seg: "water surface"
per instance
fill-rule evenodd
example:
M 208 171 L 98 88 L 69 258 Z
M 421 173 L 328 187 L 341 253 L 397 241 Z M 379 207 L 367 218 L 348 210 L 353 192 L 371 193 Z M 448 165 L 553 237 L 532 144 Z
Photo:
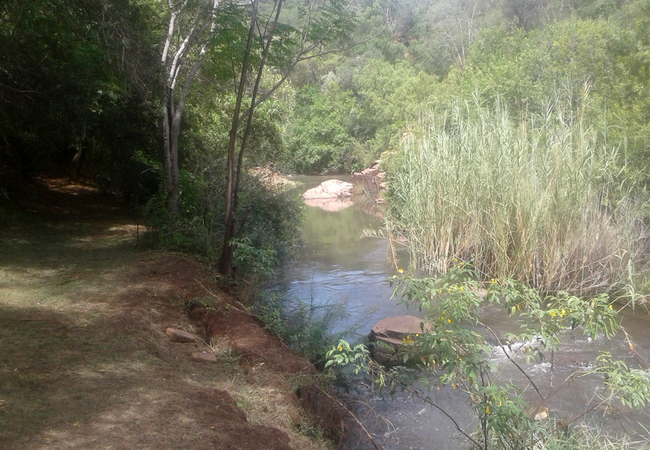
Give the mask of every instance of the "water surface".
M 349 340 L 361 339 L 368 334 L 373 324 L 385 317 L 403 314 L 421 315 L 414 308 L 408 309 L 396 301 L 389 281 L 396 272 L 396 265 L 392 262 L 386 239 L 362 237 L 367 230 L 380 230 L 382 221 L 373 214 L 372 202 L 359 196 L 348 206 L 336 211 L 327 211 L 317 207 L 305 206 L 304 240 L 306 247 L 301 258 L 286 271 L 283 278 L 276 287 L 290 298 L 322 304 L 336 302 L 344 303 L 348 315 L 337 322 L 334 331 L 355 330 L 348 333 Z M 592 341 L 578 332 L 568 333 L 560 350 L 553 355 L 553 371 L 549 360 L 529 365 L 519 356 L 515 356 L 545 395 L 558 390 L 542 403 L 521 373 L 508 362 L 502 348 L 495 346 L 491 355 L 503 382 L 512 382 L 524 389 L 524 397 L 534 405 L 543 403 L 555 417 L 566 419 L 582 414 L 585 404 L 595 404 L 604 393 L 600 377 L 570 377 L 577 371 L 589 369 L 600 351 L 606 350 L 635 368 L 647 368 L 650 361 L 650 321 L 647 314 L 635 314 L 626 310 L 622 317 L 623 324 L 636 345 L 633 352 L 622 334 L 609 341 L 603 335 Z M 405 394 L 399 394 L 392 400 L 383 398 L 373 389 L 370 380 L 359 378 L 355 395 L 359 402 L 359 414 L 377 442 L 387 449 L 447 449 L 468 448 L 468 442 L 455 429 L 453 423 L 435 408 Z M 617 403 L 613 414 L 606 414 L 600 409 L 585 415 L 584 419 L 595 426 L 603 426 L 611 432 L 624 432 L 637 437 L 647 436 L 650 428 L 650 407 L 638 413 Z M 430 392 L 432 400 L 455 418 L 461 426 L 472 432 L 475 425 L 465 393 L 444 387 Z M 496 307 L 485 307 L 482 319 L 500 335 L 517 329 L 516 323 Z M 294 177 L 300 193 L 332 177 Z M 373 448 L 366 443 L 356 441 L 348 443 L 346 448 Z M 400 266 L 408 266 L 407 252 L 398 252 Z

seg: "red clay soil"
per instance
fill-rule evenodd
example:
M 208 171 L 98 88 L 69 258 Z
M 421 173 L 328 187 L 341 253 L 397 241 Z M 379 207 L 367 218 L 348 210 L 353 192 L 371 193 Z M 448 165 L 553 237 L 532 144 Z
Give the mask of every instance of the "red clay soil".
M 231 352 L 235 355 L 240 357 L 240 362 L 248 372 L 258 370 L 262 365 L 267 370 L 279 373 L 289 374 L 304 373 L 315 374 L 316 370 L 312 364 L 290 349 L 277 338 L 269 334 L 249 312 L 231 306 L 220 310 L 195 309 L 189 317 L 200 323 L 205 331 L 207 337 L 214 340 L 227 339 Z
M 262 426 L 251 426 L 247 421 L 246 415 L 227 392 L 222 390 L 215 390 L 211 392 L 204 392 L 196 394 L 195 401 L 205 403 L 211 406 L 213 414 L 212 421 L 220 424 L 212 441 L 215 449 L 232 450 L 245 449 L 258 450 L 262 448 L 272 450 L 282 450 L 291 449 L 287 434 L 275 428 Z
M 247 414 L 225 389 L 206 388 L 192 378 L 213 379 L 208 363 L 191 363 L 191 351 L 205 350 L 208 345 L 171 343 L 165 333 L 166 327 L 180 325 L 198 334 L 202 342 L 225 342 L 249 378 L 273 384 L 279 400 L 300 408 L 287 380 L 297 374 L 315 374 L 315 367 L 267 332 L 238 301 L 218 288 L 213 272 L 204 264 L 186 255 L 142 249 L 143 228 L 116 200 L 82 184 L 72 184 L 65 180 L 42 179 L 20 211 L 29 223 L 16 222 L 0 233 L 0 237 L 8 246 L 0 254 L 0 272 L 16 277 L 14 259 L 19 255 L 27 273 L 44 272 L 37 289 L 49 282 L 63 300 L 56 312 L 0 295 L 0 332 L 0 344 L 4 334 L 11 343 L 31 338 L 31 327 L 48 330 L 47 341 L 53 347 L 59 338 L 66 346 L 31 356 L 41 359 L 40 366 L 25 364 L 25 370 L 38 370 L 33 387 L 22 390 L 19 368 L 24 356 L 0 358 L 0 381 L 18 387 L 12 392 L 3 392 L 0 382 L 0 427 L 11 432 L 0 431 L 0 448 L 138 448 L 290 449 L 302 441 L 277 428 L 248 422 Z M 64 253 L 49 254 L 48 243 L 58 240 L 83 249 L 86 265 L 67 264 Z M 33 245 L 33 255 L 10 251 L 10 243 L 42 238 Z M 197 325 L 192 328 L 184 306 L 208 298 L 212 307 L 194 309 L 189 316 Z M 116 251 L 106 252 L 107 245 L 124 242 Z M 291 422 L 299 426 L 301 417 L 292 417 Z M 332 419 L 336 429 L 341 417 Z M 35 418 L 33 423 L 25 423 L 28 416 Z M 65 235 L 75 229 L 74 239 Z M 14 413 L 22 408 L 27 416 Z M 56 411 L 72 414 L 70 419 Z M 0 287 L 9 289 L 9 280 Z

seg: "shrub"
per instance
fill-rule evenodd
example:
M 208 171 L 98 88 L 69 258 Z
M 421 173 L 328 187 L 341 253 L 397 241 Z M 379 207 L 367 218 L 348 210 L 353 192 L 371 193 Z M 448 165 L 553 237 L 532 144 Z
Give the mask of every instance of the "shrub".
M 606 388 L 596 401 L 585 404 L 584 411 L 562 421 L 549 417 L 547 409 L 540 418 L 534 411 L 527 415 L 523 392 L 529 387 L 536 400 L 546 403 L 561 389 L 572 389 L 564 384 L 543 394 L 539 379 L 533 380 L 528 363 L 543 359 L 561 347 L 567 330 L 579 329 L 592 339 L 604 334 L 608 339 L 621 329 L 617 313 L 607 293 L 583 298 L 563 292 L 556 295 L 545 295 L 514 280 L 492 280 L 486 285 L 485 300 L 479 294 L 479 274 L 470 264 L 458 263 L 440 278 L 414 278 L 407 275 L 394 277 L 395 292 L 405 303 L 416 305 L 427 313 L 420 332 L 407 338 L 398 350 L 403 362 L 416 361 L 417 372 L 412 369 L 401 373 L 415 375 L 422 382 L 431 386 L 446 386 L 465 392 L 474 412 L 478 427 L 474 433 L 462 428 L 454 416 L 407 381 L 386 370 L 371 359 L 363 343 L 354 347 L 342 340 L 327 353 L 327 366 L 352 365 L 355 372 L 371 372 L 380 387 L 402 388 L 444 413 L 453 425 L 477 448 L 576 448 L 575 443 L 586 436 L 582 428 L 576 431 L 569 424 L 578 424 L 585 414 L 602 406 L 617 403 L 641 410 L 650 403 L 650 376 L 646 370 L 629 367 L 606 352 L 601 353 L 589 367 L 577 369 L 570 377 L 589 377 Z M 481 320 L 481 308 L 486 303 L 498 305 L 519 322 L 520 330 L 500 336 Z M 504 370 L 509 364 L 524 376 L 521 380 L 527 387 L 514 385 Z M 579 448 L 600 448 L 610 438 L 605 434 L 591 439 L 591 445 Z M 492 358 L 493 348 L 507 357 L 500 362 Z M 554 369 L 552 364 L 548 375 L 552 383 Z M 488 345 L 488 339 L 497 341 L 497 346 Z

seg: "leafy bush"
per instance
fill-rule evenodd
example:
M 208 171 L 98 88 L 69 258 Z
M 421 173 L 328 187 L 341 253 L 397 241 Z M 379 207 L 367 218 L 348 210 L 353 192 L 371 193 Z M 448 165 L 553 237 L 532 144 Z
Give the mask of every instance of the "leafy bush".
M 499 379 L 506 365 L 512 365 L 521 373 L 543 403 L 563 386 L 544 395 L 526 371 L 526 365 L 521 359 L 532 362 L 559 348 L 565 330 L 578 328 L 594 340 L 599 333 L 611 338 L 620 328 L 616 310 L 606 294 L 584 298 L 576 297 L 564 292 L 550 297 L 511 279 L 500 280 L 494 279 L 488 283 L 484 301 L 479 294 L 479 273 L 466 263 L 456 261 L 443 277 L 418 279 L 408 276 L 395 277 L 396 291 L 404 303 L 416 305 L 427 313 L 421 332 L 406 338 L 399 351 L 404 361 L 416 361 L 421 381 L 464 391 L 468 396 L 479 425 L 475 433 L 462 429 L 454 418 L 435 403 L 431 398 L 411 389 L 409 385 L 371 360 L 364 345 L 354 347 L 343 340 L 328 352 L 328 365 L 353 365 L 356 372 L 367 371 L 373 374 L 380 386 L 401 387 L 442 411 L 463 435 L 478 448 L 575 448 L 576 436 L 571 434 L 568 425 L 583 417 L 583 413 L 562 422 L 554 420 L 540 422 L 535 413 L 525 414 L 527 405 L 518 386 Z M 590 367 L 578 370 L 571 376 L 589 376 L 602 381 L 608 391 L 596 403 L 585 405 L 585 412 L 616 401 L 641 410 L 650 402 L 650 379 L 647 371 L 628 368 L 624 362 L 613 359 L 611 355 L 604 353 Z M 508 334 L 501 338 L 481 320 L 480 309 L 484 302 L 499 305 L 509 314 L 519 319 L 520 332 Z M 496 349 L 506 354 L 505 363 L 496 363 L 491 360 L 492 345 L 487 344 L 488 339 L 497 341 Z M 541 419 L 549 418 L 547 410 Z M 602 442 L 609 438 L 604 434 Z
M 235 245 L 235 257 L 239 276 L 246 277 L 254 276 L 264 278 L 271 276 L 281 261 L 288 259 L 296 248 L 300 237 L 299 229 L 302 216 L 302 206 L 291 192 L 268 188 L 247 174 L 243 174 L 238 210 L 239 224 Z M 220 183 L 223 177 L 212 175 L 195 176 L 184 170 L 181 175 L 181 217 L 171 218 L 167 213 L 165 195 L 161 192 L 147 204 L 146 215 L 160 245 L 166 248 L 204 256 L 210 259 L 218 258 L 222 249 L 223 237 L 225 184 Z
M 333 334 L 332 328 L 335 323 L 346 315 L 344 302 L 326 302 L 317 306 L 312 297 L 308 302 L 298 299 L 290 300 L 280 295 L 267 293 L 261 297 L 254 307 L 254 311 L 270 332 L 277 336 L 297 351 L 317 364 L 323 364 L 325 354 L 332 344 L 340 339 L 344 333 Z

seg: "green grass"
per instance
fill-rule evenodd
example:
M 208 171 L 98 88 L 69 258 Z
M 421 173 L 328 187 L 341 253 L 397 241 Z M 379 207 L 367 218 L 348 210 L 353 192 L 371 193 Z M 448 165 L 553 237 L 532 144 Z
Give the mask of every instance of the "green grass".
M 640 218 L 639 205 L 633 196 L 634 188 L 623 176 L 625 165 L 622 149 L 607 143 L 605 127 L 586 117 L 587 105 L 573 115 L 557 101 L 549 107 L 546 116 L 513 120 L 504 108 L 488 110 L 474 104 L 459 105 L 444 113 L 432 113 L 405 138 L 403 148 L 389 164 L 390 210 L 387 223 L 407 240 L 414 265 L 430 273 L 444 273 L 452 263 L 452 258 L 472 263 L 486 278 L 515 278 L 543 291 L 567 290 L 580 294 L 622 288 L 629 283 L 630 274 L 646 270 L 642 256 L 647 229 Z

